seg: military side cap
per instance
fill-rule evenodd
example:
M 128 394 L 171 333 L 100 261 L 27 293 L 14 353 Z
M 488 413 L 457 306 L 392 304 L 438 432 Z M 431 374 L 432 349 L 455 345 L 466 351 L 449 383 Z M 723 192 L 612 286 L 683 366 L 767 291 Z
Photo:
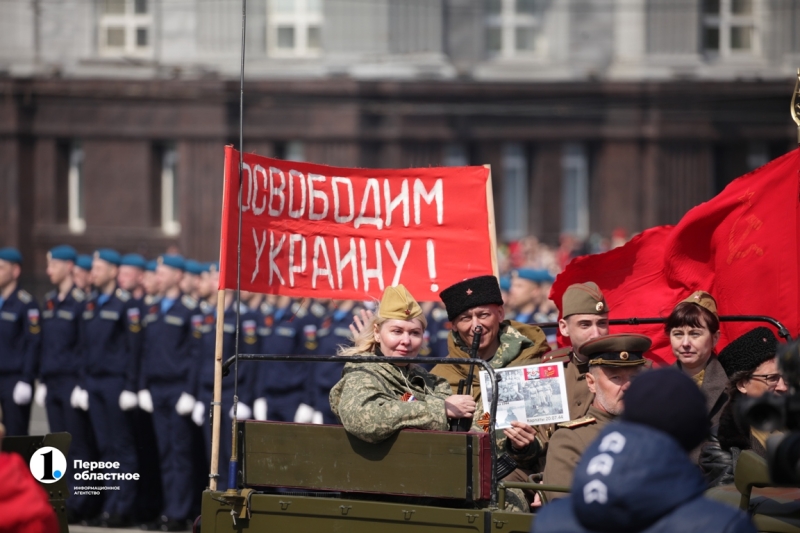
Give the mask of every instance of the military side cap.
M 18 249 L 11 247 L 0 248 L 0 260 L 6 261 L 10 263 L 22 264 L 22 256 Z
M 422 322 L 423 327 L 427 327 L 427 320 L 420 306 L 403 284 L 397 286 L 386 288 L 380 303 L 378 311 L 378 315 L 382 318 L 389 319 L 409 320 L 417 318 Z
M 504 276 L 499 279 L 499 285 L 502 291 L 506 291 L 507 293 L 510 289 L 511 285 L 511 278 L 508 276 Z
M 652 345 L 651 339 L 647 336 L 636 334 L 612 334 L 599 337 L 586 342 L 578 350 L 581 355 L 588 359 L 588 364 L 592 366 L 598 365 L 613 366 L 627 366 L 644 365 L 646 362 L 643 355 Z
M 768 327 L 759 327 L 749 331 L 731 342 L 719 353 L 718 360 L 729 377 L 739 371 L 753 371 L 762 363 L 775 357 L 778 349 L 778 341 L 773 332 Z
M 537 283 L 551 283 L 555 280 L 548 270 L 544 269 L 532 269 L 529 268 L 525 269 L 519 269 L 513 272 L 512 273 L 512 277 L 517 277 Z
M 121 266 L 130 266 L 142 269 L 144 269 L 146 265 L 146 260 L 139 254 L 125 254 L 121 259 Z
M 120 254 L 116 251 L 112 249 L 106 248 L 95 251 L 94 255 L 94 259 L 100 259 L 116 266 L 119 266 L 121 262 L 121 258 Z
M 571 284 L 562 295 L 562 318 L 577 314 L 605 314 L 609 312 L 609 309 L 602 292 L 596 283 L 592 282 Z
M 65 261 L 71 261 L 75 262 L 77 258 L 77 253 L 75 249 L 71 246 L 67 245 L 60 245 L 51 249 L 48 253 L 48 258 L 51 259 Z
M 169 267 L 184 271 L 186 270 L 186 262 L 182 256 L 177 254 L 164 254 L 158 258 L 158 264 L 162 264 Z
M 200 275 L 204 270 L 202 265 L 198 261 L 191 259 L 187 259 L 185 262 L 185 271 L 190 274 L 196 275 Z
M 158 264 L 158 260 L 151 260 L 147 262 L 145 266 L 145 270 L 151 272 L 155 272 Z
M 91 270 L 92 266 L 92 257 L 88 255 L 78 255 L 75 264 L 77 267 L 87 271 Z
M 503 305 L 503 301 L 498 280 L 494 275 L 485 275 L 467 279 L 450 286 L 438 294 L 445 305 L 449 320 L 453 321 L 463 312 L 475 307 L 492 304 Z
M 696 291 L 688 297 L 680 302 L 681 303 L 687 302 L 696 304 L 706 309 L 716 316 L 718 315 L 716 302 L 712 295 L 704 291 Z

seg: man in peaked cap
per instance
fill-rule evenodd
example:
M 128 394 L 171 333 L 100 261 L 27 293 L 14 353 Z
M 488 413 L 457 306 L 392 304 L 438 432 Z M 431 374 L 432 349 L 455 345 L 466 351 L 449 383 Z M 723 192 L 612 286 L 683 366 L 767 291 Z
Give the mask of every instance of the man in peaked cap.
M 18 280 L 21 273 L 22 256 L 16 248 L 0 248 L 0 407 L 4 414 L 6 429 L 9 436 L 27 435 L 35 374 L 39 356 L 40 344 L 40 314 L 38 305 L 31 295 L 18 287 Z
M 192 463 L 194 426 L 190 417 L 196 402 L 197 371 L 199 366 L 199 340 L 195 335 L 197 322 L 202 323 L 203 317 L 196 300 L 181 291 L 180 286 L 185 269 L 185 261 L 181 255 L 166 254 L 159 257 L 156 273 L 162 297 L 147 308 L 143 362 L 139 386 L 139 400 L 141 408 L 152 413 L 158 447 L 164 497 L 164 505 L 159 519 L 145 526 L 148 530 L 182 530 L 191 512 L 193 501 L 192 478 L 187 473 L 192 471 Z
M 586 375 L 587 386 L 594 395 L 594 399 L 586 415 L 580 418 L 559 424 L 549 442 L 543 480 L 544 484 L 567 487 L 571 485 L 574 470 L 582 453 L 607 424 L 623 412 L 623 395 L 629 386 L 632 378 L 642 369 L 646 362 L 643 355 L 651 346 L 652 342 L 647 336 L 632 334 L 613 334 L 595 338 L 584 343 L 579 350 L 578 355 L 586 360 L 589 370 Z M 566 493 L 547 493 L 549 499 L 563 497 Z
M 96 459 L 93 449 L 94 438 L 88 414 L 82 410 L 74 408 L 71 403 L 72 393 L 79 384 L 82 356 L 80 342 L 80 332 L 83 310 L 86 298 L 85 293 L 74 284 L 73 272 L 77 254 L 71 246 L 55 246 L 47 254 L 47 274 L 55 289 L 45 295 L 41 317 L 42 322 L 41 361 L 39 368 L 39 384 L 35 395 L 36 403 L 46 408 L 50 432 L 69 432 L 72 436 L 68 457 L 69 465 L 76 459 L 84 461 Z M 68 522 L 75 523 L 81 519 L 93 517 L 99 510 L 95 504 L 100 502 L 97 498 L 87 495 L 73 494 L 67 501 Z M 72 475 L 66 477 L 70 490 L 77 484 Z
M 91 277 L 96 290 L 87 297 L 82 316 L 82 332 L 84 363 L 81 374 L 82 390 L 73 391 L 73 404 L 88 410 L 102 462 L 119 462 L 121 473 L 138 473 L 138 462 L 133 436 L 133 420 L 125 414 L 137 407 L 136 389 L 141 349 L 141 328 L 140 311 L 129 292 L 117 286 L 117 278 L 121 257 L 117 251 L 105 248 L 94 252 Z M 137 485 L 134 480 L 107 480 L 108 486 L 120 486 L 119 490 L 107 490 L 101 515 L 92 521 L 90 525 L 109 527 L 123 527 L 131 524 Z

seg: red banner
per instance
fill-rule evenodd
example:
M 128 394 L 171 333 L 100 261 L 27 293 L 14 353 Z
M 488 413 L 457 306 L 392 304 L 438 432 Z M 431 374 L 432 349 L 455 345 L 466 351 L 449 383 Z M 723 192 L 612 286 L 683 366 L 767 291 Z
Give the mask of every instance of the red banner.
M 419 302 L 437 300 L 439 290 L 468 277 L 496 273 L 494 220 L 489 167 L 457 167 L 402 169 L 350 169 L 273 159 L 244 153 L 241 242 L 241 288 L 248 291 L 303 297 L 354 299 L 380 298 L 385 287 L 403 283 Z M 238 226 L 238 151 L 226 146 L 220 265 L 220 289 L 236 287 Z

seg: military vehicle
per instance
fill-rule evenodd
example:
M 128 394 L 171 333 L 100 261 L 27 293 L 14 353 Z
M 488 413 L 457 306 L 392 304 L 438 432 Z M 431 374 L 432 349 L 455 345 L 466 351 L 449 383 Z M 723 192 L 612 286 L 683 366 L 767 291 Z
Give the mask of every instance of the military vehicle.
M 297 532 L 386 532 L 421 531 L 502 533 L 529 532 L 536 515 L 504 511 L 505 491 L 510 488 L 567 492 L 568 488 L 529 483 L 504 482 L 496 480 L 496 456 L 491 434 L 405 430 L 378 444 L 368 444 L 348 434 L 341 426 L 249 421 L 237 421 L 238 485 L 236 489 L 203 492 L 201 526 L 203 533 L 288 531 Z M 800 490 L 793 488 L 771 488 L 766 461 L 751 452 L 744 452 L 737 465 L 734 485 L 709 490 L 707 496 L 750 511 L 759 532 L 800 532 Z M 240 356 L 239 360 L 304 360 L 322 364 L 342 357 Z M 790 338 L 783 325 L 767 317 L 720 317 L 724 321 L 758 321 L 772 323 L 785 338 Z M 636 325 L 663 322 L 663 318 L 611 320 L 612 324 Z M 497 378 L 490 366 L 480 359 L 460 360 L 460 364 L 467 362 L 481 366 L 490 373 L 493 390 L 497 390 Z M 349 359 L 368 364 L 382 359 L 354 357 Z M 409 361 L 441 363 L 443 359 L 417 358 Z M 493 428 L 496 409 L 496 395 L 490 413 Z

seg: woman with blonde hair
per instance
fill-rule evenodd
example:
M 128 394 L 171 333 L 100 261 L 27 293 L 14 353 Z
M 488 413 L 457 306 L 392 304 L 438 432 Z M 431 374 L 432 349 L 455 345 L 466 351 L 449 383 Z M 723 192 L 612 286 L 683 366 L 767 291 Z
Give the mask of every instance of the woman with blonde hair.
M 451 388 L 446 380 L 431 374 L 418 365 L 405 362 L 392 362 L 393 357 L 416 357 L 420 351 L 427 322 L 420 306 L 402 284 L 385 290 L 378 309 L 370 321 L 355 337 L 353 347 L 340 349 L 339 354 L 347 356 L 379 356 L 387 358 L 385 363 L 346 363 L 340 380 L 331 390 L 329 398 L 332 410 L 347 431 L 362 440 L 372 443 L 382 442 L 400 429 L 409 428 L 447 431 L 449 418 L 472 418 L 476 407 L 474 399 L 469 395 L 451 395 Z

